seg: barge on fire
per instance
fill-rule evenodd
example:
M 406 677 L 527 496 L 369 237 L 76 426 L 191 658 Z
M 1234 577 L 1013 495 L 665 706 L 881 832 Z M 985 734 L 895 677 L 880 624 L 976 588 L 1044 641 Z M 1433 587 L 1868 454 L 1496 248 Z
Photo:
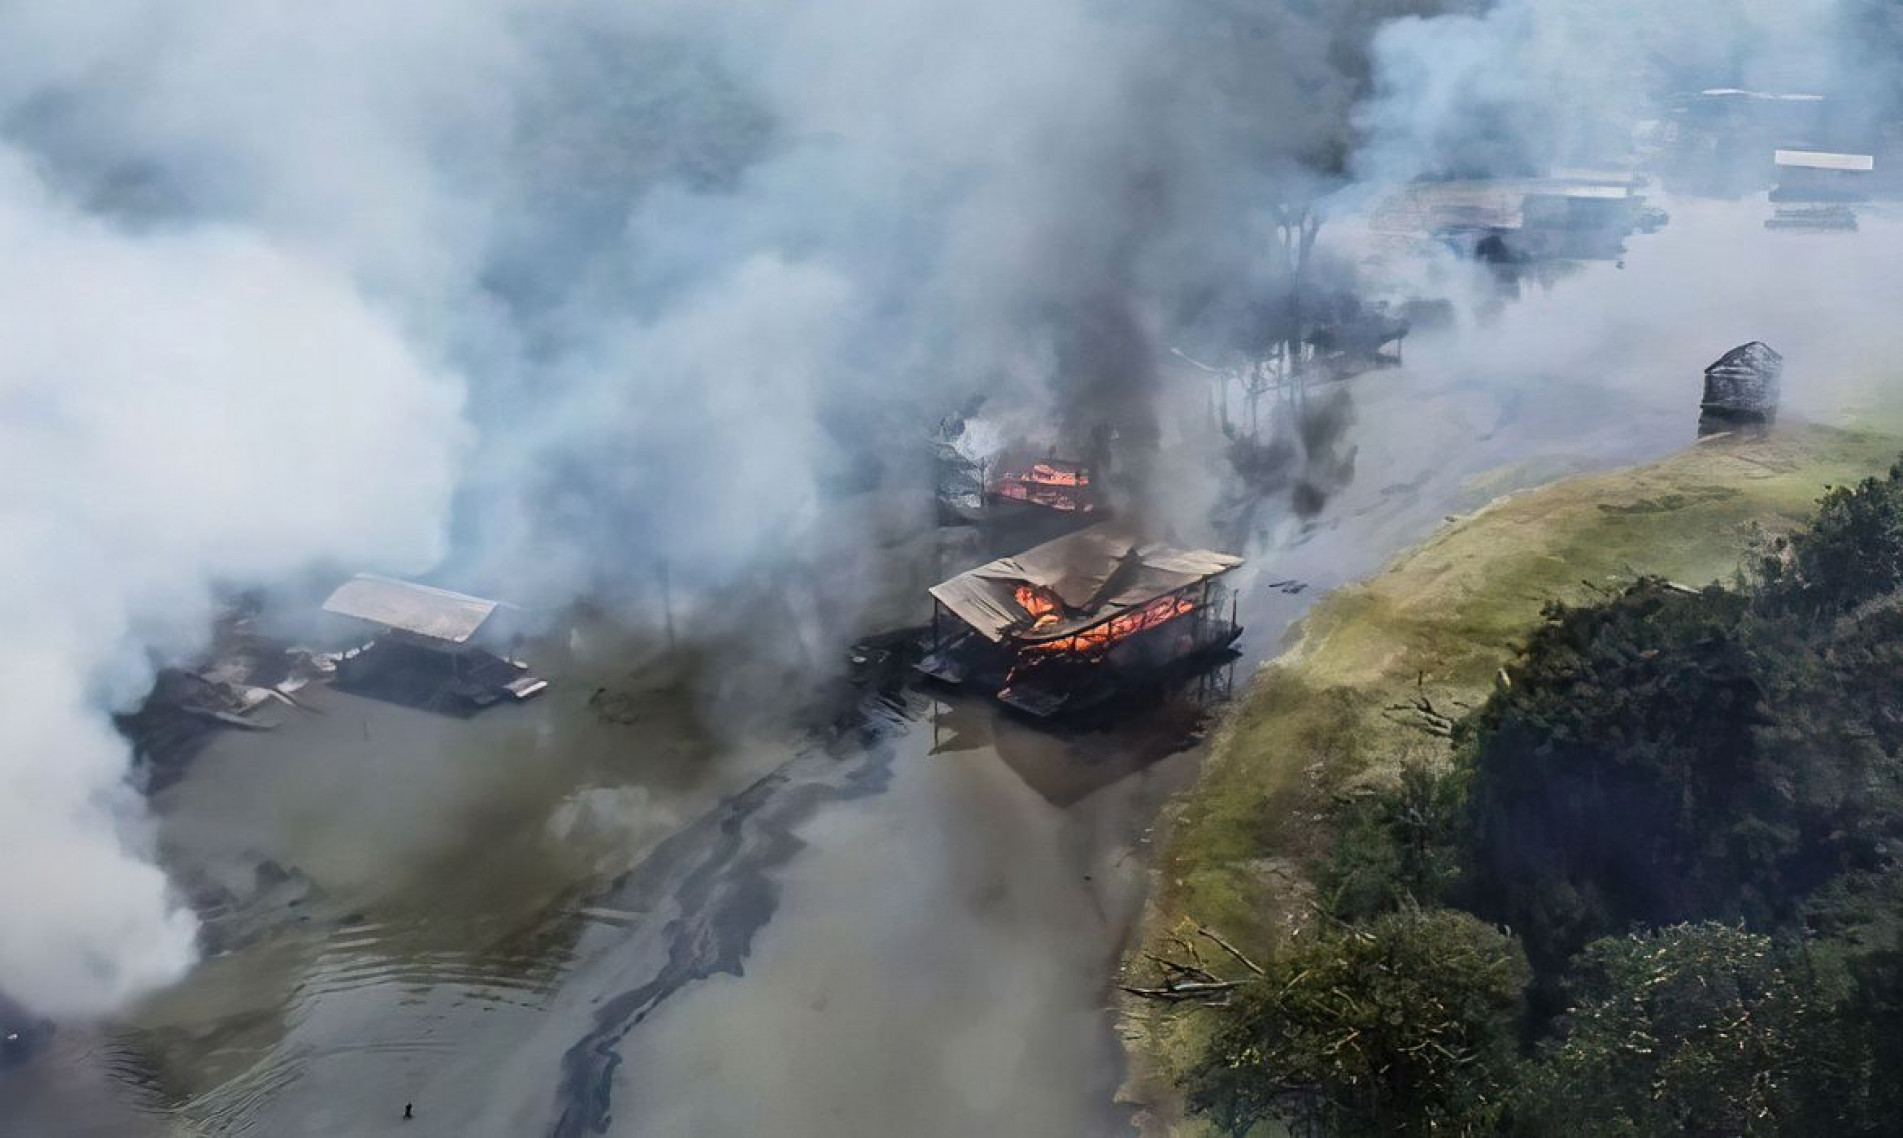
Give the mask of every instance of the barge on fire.
M 931 639 L 918 669 L 934 678 L 991 692 L 1008 705 L 1040 717 L 1083 710 L 1226 649 L 1240 634 L 1233 593 L 1221 579 L 1243 563 L 1240 557 L 1207 550 L 1184 550 L 1145 541 L 1117 523 L 1102 523 L 973 569 L 932 587 L 934 610 Z

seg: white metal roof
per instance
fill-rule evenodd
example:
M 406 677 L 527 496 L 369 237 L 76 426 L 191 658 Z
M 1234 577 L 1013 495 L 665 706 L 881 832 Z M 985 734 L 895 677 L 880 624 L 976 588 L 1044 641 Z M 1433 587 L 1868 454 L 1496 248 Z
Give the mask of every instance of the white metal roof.
M 1774 152 L 1775 165 L 1785 167 L 1862 172 L 1868 172 L 1874 169 L 1874 156 L 1825 152 L 1780 149 Z
M 1708 97 L 1743 97 L 1771 101 L 1798 102 L 1822 102 L 1826 97 L 1820 94 L 1759 92 L 1733 88 L 1714 88 L 1701 91 L 1700 95 Z
M 1611 167 L 1562 167 L 1551 170 L 1550 177 L 1555 182 L 1571 184 L 1614 186 L 1631 188 L 1639 186 L 1646 180 L 1634 170 Z
M 451 643 L 463 643 L 475 634 L 502 603 L 423 585 L 362 573 L 338 587 L 323 604 L 324 611 Z
M 1625 185 L 1579 184 L 1559 185 L 1553 192 L 1567 198 L 1580 199 L 1626 200 L 1633 197 L 1630 187 Z

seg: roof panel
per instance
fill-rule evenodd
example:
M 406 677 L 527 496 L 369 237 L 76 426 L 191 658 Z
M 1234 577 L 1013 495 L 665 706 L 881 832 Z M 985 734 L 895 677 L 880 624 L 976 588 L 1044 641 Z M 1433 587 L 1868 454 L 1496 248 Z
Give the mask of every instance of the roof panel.
M 930 588 L 931 595 L 964 622 L 995 643 L 1026 627 L 1030 616 L 1015 600 L 1018 584 L 1036 585 L 1057 595 L 1066 608 L 1065 618 L 1038 631 L 1036 640 L 1068 635 L 1124 610 L 1239 566 L 1243 558 L 1208 550 L 1182 550 L 1158 544 L 1139 545 L 1132 530 L 1114 523 L 1103 523 L 1044 544 L 1012 557 L 1000 558 Z
M 1775 164 L 1779 167 L 1817 169 L 1857 172 L 1868 172 L 1874 169 L 1874 157 L 1869 155 L 1793 150 L 1776 150 L 1774 154 Z
M 465 643 L 493 614 L 501 603 L 413 583 L 363 573 L 339 586 L 322 605 L 324 611 L 451 643 Z

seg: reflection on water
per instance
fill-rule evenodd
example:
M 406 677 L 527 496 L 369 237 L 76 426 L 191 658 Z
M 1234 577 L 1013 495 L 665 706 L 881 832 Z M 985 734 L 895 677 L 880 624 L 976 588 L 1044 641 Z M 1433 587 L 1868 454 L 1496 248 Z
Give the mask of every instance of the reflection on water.
M 1199 669 L 1194 675 L 1163 691 L 1135 693 L 1136 707 L 1126 702 L 1111 718 L 1101 713 L 1086 720 L 1033 720 L 975 694 L 934 689 L 930 692 L 925 716 L 931 732 L 931 755 L 990 751 L 1050 805 L 1062 810 L 1166 758 L 1198 746 L 1210 720 L 1234 690 L 1234 658 Z

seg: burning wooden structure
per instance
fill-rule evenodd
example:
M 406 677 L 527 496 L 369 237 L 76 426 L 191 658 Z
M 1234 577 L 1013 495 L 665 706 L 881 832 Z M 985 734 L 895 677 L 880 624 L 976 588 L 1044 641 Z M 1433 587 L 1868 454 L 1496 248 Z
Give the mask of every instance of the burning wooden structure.
M 983 420 L 953 413 L 942 420 L 933 438 L 936 473 L 936 497 L 941 521 L 950 524 L 1022 520 L 1061 521 L 1068 517 L 1080 523 L 1106 513 L 1101 476 L 1107 465 L 1108 432 L 1094 431 L 1084 458 L 1061 458 L 1055 446 L 1042 451 L 1022 445 L 1007 445 L 995 426 Z
M 1240 557 L 1206 550 L 1183 550 L 1143 541 L 1126 528 L 1105 522 L 973 569 L 931 588 L 934 610 L 931 639 L 918 670 L 939 680 L 988 690 L 1006 704 L 1040 717 L 1092 707 L 1129 687 L 1154 680 L 1202 656 L 1226 649 L 1239 634 L 1233 595 L 1220 579 L 1243 562 Z
M 1008 456 L 986 488 L 987 501 L 994 508 L 1030 507 L 1065 514 L 1087 515 L 1096 512 L 1101 504 L 1100 489 L 1094 465 L 1084 460 L 1059 459 L 1053 455 L 1045 458 L 1013 461 Z
M 526 665 L 480 646 L 479 633 L 493 642 L 492 619 L 512 605 L 403 581 L 365 574 L 341 584 L 323 604 L 324 611 L 382 630 L 370 643 L 346 651 L 336 663 L 336 687 L 416 707 L 456 714 L 467 714 L 504 700 L 527 700 L 547 689 L 547 682 L 528 673 Z
M 1768 423 L 1774 419 L 1780 398 L 1783 357 L 1763 342 L 1754 341 L 1732 349 L 1706 369 L 1701 410 L 1703 420 L 1708 424 L 1715 420 L 1730 423 Z

